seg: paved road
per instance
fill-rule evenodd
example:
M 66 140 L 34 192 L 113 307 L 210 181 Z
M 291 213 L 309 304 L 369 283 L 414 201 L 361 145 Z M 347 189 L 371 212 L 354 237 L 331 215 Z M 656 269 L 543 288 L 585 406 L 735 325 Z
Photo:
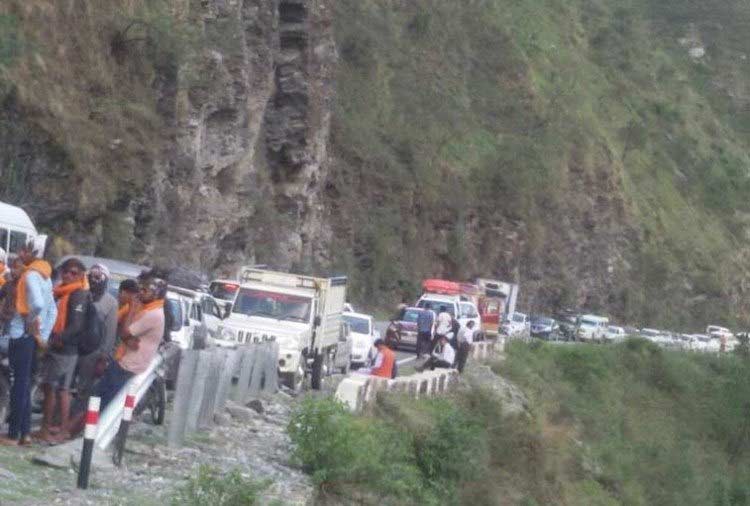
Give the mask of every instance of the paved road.
M 396 350 L 397 363 L 400 365 L 406 364 L 414 361 L 416 358 L 414 351 L 408 351 Z M 385 337 L 386 330 L 388 326 L 389 322 L 387 321 L 375 321 L 374 324 L 375 329 L 379 331 L 382 337 Z

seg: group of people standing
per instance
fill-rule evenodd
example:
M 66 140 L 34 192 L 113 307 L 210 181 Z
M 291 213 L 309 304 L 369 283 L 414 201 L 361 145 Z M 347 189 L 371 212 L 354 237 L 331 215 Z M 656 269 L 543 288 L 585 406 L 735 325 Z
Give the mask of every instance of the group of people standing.
M 474 321 L 469 321 L 463 328 L 459 322 L 448 310 L 447 306 L 441 305 L 437 314 L 433 310 L 431 304 L 427 303 L 418 316 L 417 323 L 417 340 L 416 349 L 417 359 L 421 359 L 425 355 L 429 355 L 427 361 L 417 369 L 457 368 L 459 372 L 463 371 L 473 343 L 474 330 Z
M 68 258 L 58 268 L 57 276 L 53 276 L 52 266 L 40 256 L 45 246 L 32 239 L 20 249 L 18 255 L 7 259 L 7 266 L 0 261 L 0 335 L 7 344 L 7 353 L 12 374 L 8 436 L 0 436 L 0 446 L 27 445 L 33 442 L 54 443 L 69 439 L 83 429 L 86 406 L 90 395 L 100 396 L 102 410 L 112 400 L 131 377 L 146 370 L 156 353 L 165 333 L 164 299 L 167 291 L 166 274 L 156 269 L 142 272 L 136 280 L 125 280 L 119 285 L 119 300 L 107 292 L 111 274 L 105 265 L 95 264 L 89 270 L 78 258 Z M 41 429 L 31 433 L 32 387 L 37 373 L 44 397 Z M 74 403 L 71 392 L 75 381 L 77 394 Z M 0 259 L 6 258 L 5 252 L 0 250 Z M 55 277 L 60 281 L 53 285 Z

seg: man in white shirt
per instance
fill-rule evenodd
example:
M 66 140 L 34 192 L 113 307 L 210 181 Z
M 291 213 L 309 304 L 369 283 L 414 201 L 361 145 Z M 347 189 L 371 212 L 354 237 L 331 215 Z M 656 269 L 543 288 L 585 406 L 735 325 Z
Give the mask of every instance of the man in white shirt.
M 438 337 L 438 343 L 432 352 L 430 357 L 422 366 L 417 368 L 419 372 L 428 368 L 432 370 L 436 368 L 452 368 L 455 360 L 455 351 L 448 341 L 447 337 L 443 335 Z
M 462 327 L 458 335 L 458 346 L 456 362 L 456 366 L 459 372 L 462 373 L 471 350 L 473 342 L 475 321 L 468 321 L 465 327 Z
M 437 317 L 436 328 L 435 332 L 436 336 L 444 336 L 448 334 L 451 329 L 452 317 L 445 305 L 440 306 L 440 311 Z

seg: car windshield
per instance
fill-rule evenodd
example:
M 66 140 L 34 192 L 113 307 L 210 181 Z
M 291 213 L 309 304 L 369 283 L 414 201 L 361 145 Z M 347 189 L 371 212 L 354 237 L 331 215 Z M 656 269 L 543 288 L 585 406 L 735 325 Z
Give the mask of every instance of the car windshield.
M 588 326 L 596 326 L 600 323 L 599 322 L 594 320 L 584 318 L 582 319 L 581 320 L 581 325 Z
M 401 319 L 401 321 L 403 321 L 413 323 L 417 323 L 419 315 L 422 311 L 415 310 L 411 309 L 413 310 L 406 310 L 403 315 Z
M 363 334 L 370 334 L 370 322 L 368 319 L 345 314 L 343 317 L 344 321 L 349 324 L 351 331 L 356 333 Z
M 212 282 L 209 287 L 209 291 L 212 296 L 218 299 L 228 301 L 233 301 L 238 289 L 239 289 L 239 285 L 235 283 L 221 282 Z
M 454 316 L 455 312 L 454 304 L 452 303 L 438 301 L 432 300 L 424 299 L 420 300 L 417 306 L 421 308 L 425 308 L 427 304 L 430 304 L 432 310 L 437 314 L 443 311 L 440 308 L 445 307 L 446 311 L 452 316 Z
M 513 321 L 516 322 L 522 323 L 525 322 L 525 315 L 518 314 L 514 314 L 513 317 Z
M 308 322 L 310 317 L 312 301 L 310 297 L 246 288 L 241 288 L 237 296 L 237 300 L 232 309 L 233 313 L 239 313 L 249 316 L 264 316 L 282 320 Z
M 539 325 L 550 326 L 552 325 L 554 321 L 552 319 L 548 318 L 535 316 L 531 318 L 531 323 L 534 324 Z

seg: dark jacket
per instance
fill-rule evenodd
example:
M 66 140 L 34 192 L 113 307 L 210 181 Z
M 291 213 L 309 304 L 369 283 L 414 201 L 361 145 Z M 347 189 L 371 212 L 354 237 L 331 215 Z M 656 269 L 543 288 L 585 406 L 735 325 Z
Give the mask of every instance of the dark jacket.
M 53 350 L 57 353 L 67 355 L 78 354 L 78 345 L 79 335 L 83 333 L 86 327 L 86 313 L 88 304 L 89 294 L 88 290 L 77 290 L 71 294 L 68 302 L 66 326 L 60 337 L 63 344 L 62 349 Z

